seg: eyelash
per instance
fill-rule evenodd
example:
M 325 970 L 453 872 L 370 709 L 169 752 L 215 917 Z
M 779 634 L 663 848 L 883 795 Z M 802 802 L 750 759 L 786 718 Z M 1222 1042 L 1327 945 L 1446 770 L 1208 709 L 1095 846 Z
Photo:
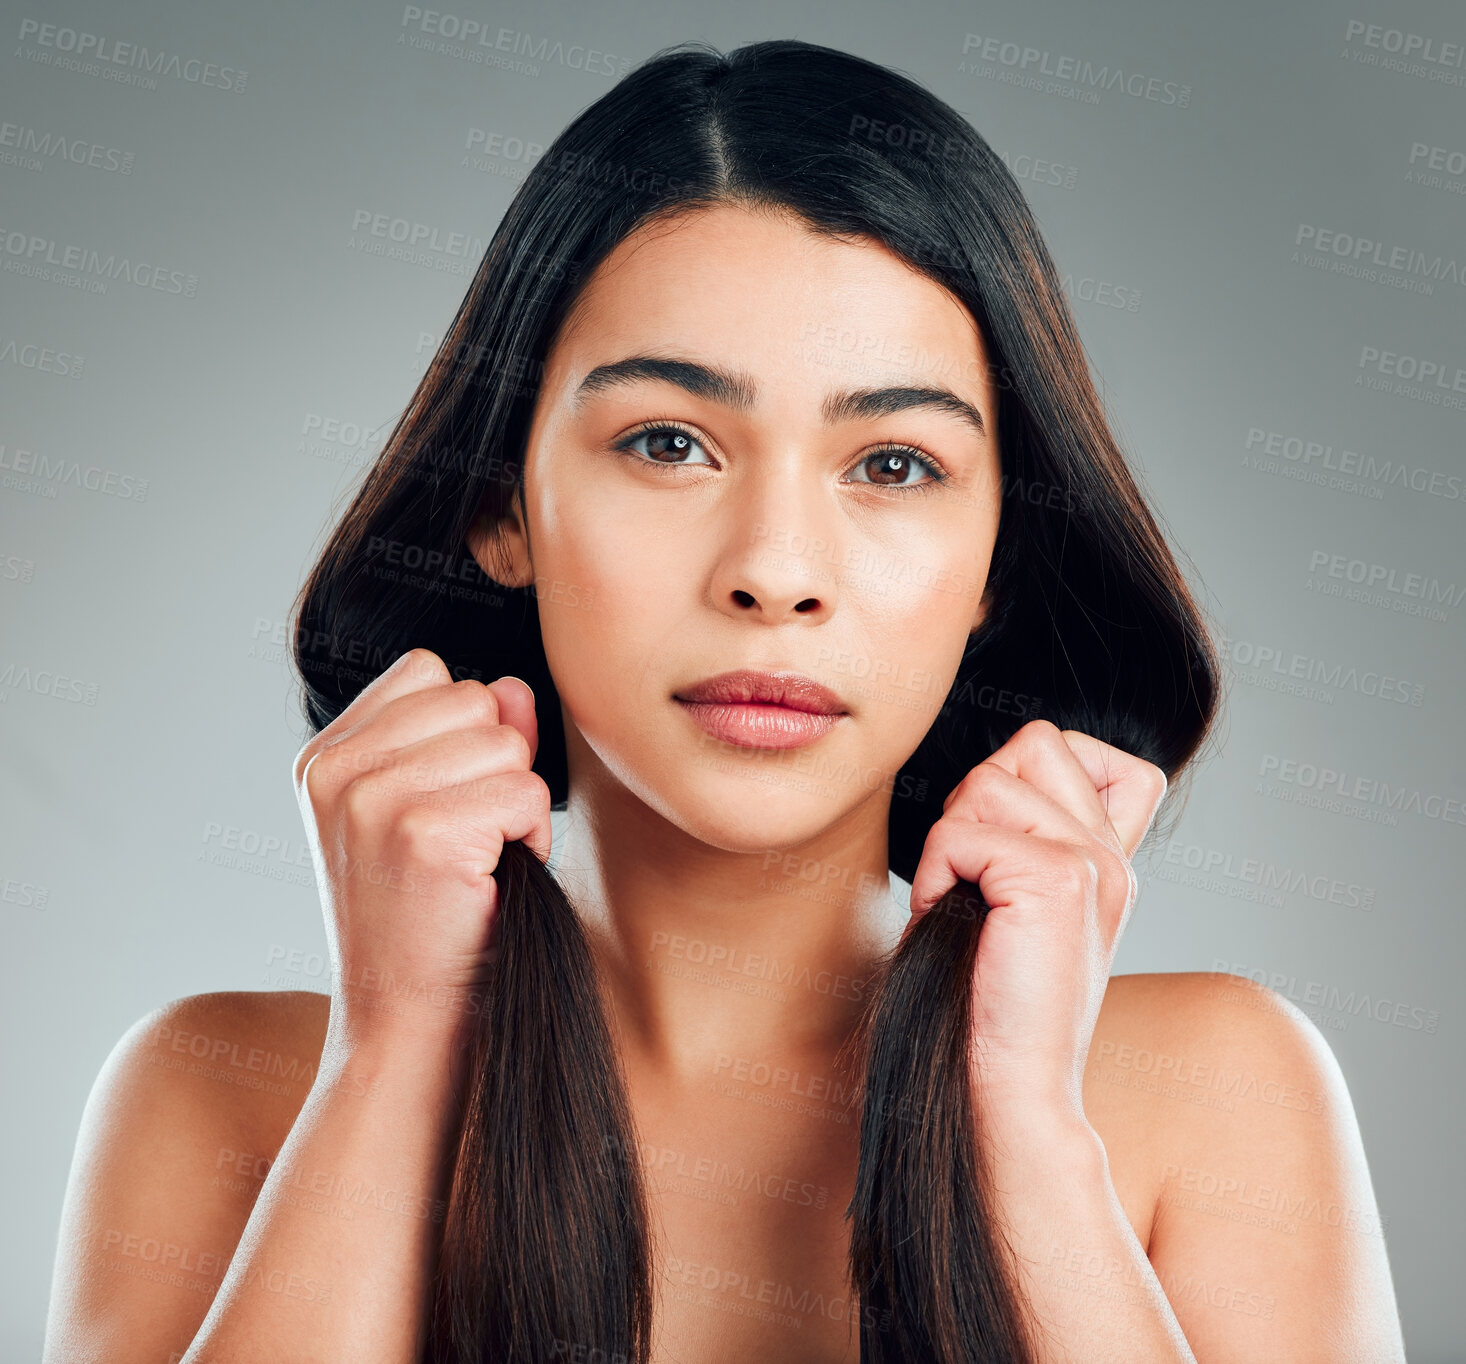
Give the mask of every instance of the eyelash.
M 917 447 L 897 442 L 883 442 L 863 454 L 853 467 L 857 468 L 880 455 L 898 454 L 921 464 L 931 476 L 928 480 L 908 485 L 886 485 L 869 482 L 865 485 L 903 494 L 929 491 L 946 482 L 950 476 L 934 457 Z M 675 420 L 652 419 L 642 423 L 615 442 L 612 447 L 616 452 L 631 457 L 639 463 L 662 469 L 685 467 L 699 467 L 664 463 L 644 457 L 629 449 L 630 445 L 644 436 L 656 433 L 682 434 L 705 448 L 705 441 L 695 432 Z

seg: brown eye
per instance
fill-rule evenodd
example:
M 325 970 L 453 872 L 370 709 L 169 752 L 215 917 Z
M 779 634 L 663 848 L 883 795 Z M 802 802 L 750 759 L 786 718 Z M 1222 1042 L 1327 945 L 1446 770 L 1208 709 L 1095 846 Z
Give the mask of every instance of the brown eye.
M 906 481 L 907 474 L 913 463 L 904 455 L 892 452 L 888 452 L 870 457 L 865 463 L 873 475 L 871 481 L 900 484 Z
M 933 462 L 914 451 L 903 448 L 891 448 L 874 452 L 863 458 L 857 468 L 865 471 L 868 477 L 854 481 L 901 490 L 924 488 L 942 482 L 946 476 Z M 923 470 L 930 476 L 925 479 L 911 479 L 912 472 Z
M 695 436 L 679 427 L 662 425 L 647 427 L 618 442 L 616 449 L 646 456 L 646 461 L 663 465 L 698 464 L 706 462 L 684 458 L 695 449 L 701 449 L 701 445 Z M 646 442 L 646 450 L 635 449 L 640 442 Z
M 647 446 L 646 451 L 651 457 L 659 460 L 669 455 L 680 458 L 691 450 L 693 443 L 684 433 L 670 430 L 660 430 L 646 434 Z

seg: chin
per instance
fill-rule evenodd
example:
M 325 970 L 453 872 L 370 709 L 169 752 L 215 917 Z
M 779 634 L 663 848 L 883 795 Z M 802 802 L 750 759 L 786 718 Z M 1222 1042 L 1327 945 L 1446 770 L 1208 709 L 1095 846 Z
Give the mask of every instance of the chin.
M 669 802 L 663 792 L 664 814 L 691 837 L 728 852 L 755 853 L 796 847 L 817 836 L 858 799 L 855 793 L 797 772 L 778 773 L 769 768 L 754 767 L 748 774 L 711 772 Z

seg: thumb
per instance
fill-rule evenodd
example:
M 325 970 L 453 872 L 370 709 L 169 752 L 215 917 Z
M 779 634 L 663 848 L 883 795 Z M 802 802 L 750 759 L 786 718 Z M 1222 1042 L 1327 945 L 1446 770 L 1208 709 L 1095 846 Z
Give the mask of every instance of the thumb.
M 518 677 L 507 675 L 488 685 L 498 704 L 500 723 L 511 725 L 523 734 L 529 745 L 532 763 L 537 754 L 538 730 L 534 693 L 529 685 Z M 541 861 L 548 861 L 552 845 L 552 825 L 547 815 L 543 822 L 528 834 L 523 841 L 535 850 Z
M 500 723 L 511 725 L 522 733 L 529 745 L 532 761 L 537 753 L 538 743 L 538 729 L 534 693 L 528 684 L 518 677 L 507 675 L 488 685 L 498 704 Z

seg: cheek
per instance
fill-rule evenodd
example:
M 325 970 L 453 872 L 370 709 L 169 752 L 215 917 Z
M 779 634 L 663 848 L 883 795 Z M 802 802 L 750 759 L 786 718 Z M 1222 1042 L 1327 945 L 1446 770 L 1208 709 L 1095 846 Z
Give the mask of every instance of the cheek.
M 662 700 L 657 662 L 668 657 L 668 642 L 685 629 L 686 583 L 676 572 L 676 557 L 661 537 L 628 533 L 629 522 L 614 508 L 596 504 L 593 498 L 563 497 L 542 516 L 544 552 L 535 546 L 537 604 L 546 656 L 562 700 L 583 733 L 608 733 L 636 727 L 637 717 Z
M 670 565 L 678 556 L 670 549 L 655 506 L 621 493 L 592 467 L 579 466 L 568 462 L 553 475 L 553 488 L 541 489 L 535 510 L 534 556 L 538 574 L 547 572 L 584 584 L 611 607 L 632 606 L 628 595 L 665 585 Z
M 900 737 L 899 744 L 914 747 L 938 715 L 960 665 L 980 593 L 971 592 L 967 578 L 960 585 L 939 576 L 935 571 L 926 575 L 926 583 L 894 579 L 887 582 L 883 593 L 874 584 L 865 599 L 863 646 L 842 657 L 831 657 L 831 677 L 850 684 L 852 698 L 862 703 L 868 717 Z
M 922 666 L 937 672 L 948 669 L 954 673 L 966 646 L 967 636 L 979 599 L 953 581 L 942 580 L 938 571 L 926 585 L 894 586 L 890 596 L 897 607 L 888 617 L 893 656 L 920 662 Z

